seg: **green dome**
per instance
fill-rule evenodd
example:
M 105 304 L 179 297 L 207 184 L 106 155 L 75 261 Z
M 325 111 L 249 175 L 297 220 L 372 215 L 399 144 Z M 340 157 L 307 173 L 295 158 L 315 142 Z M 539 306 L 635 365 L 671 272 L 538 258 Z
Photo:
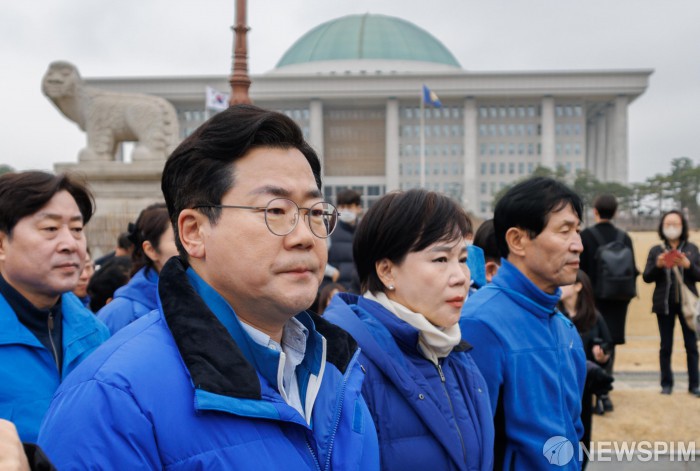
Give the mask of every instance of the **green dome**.
M 278 68 L 291 65 L 322 61 L 357 60 L 367 59 L 427 62 L 442 64 L 459 68 L 460 65 L 450 51 L 438 40 L 428 32 L 405 20 L 390 16 L 365 14 L 345 16 L 322 24 L 312 29 L 293 44 L 282 57 L 276 66 Z

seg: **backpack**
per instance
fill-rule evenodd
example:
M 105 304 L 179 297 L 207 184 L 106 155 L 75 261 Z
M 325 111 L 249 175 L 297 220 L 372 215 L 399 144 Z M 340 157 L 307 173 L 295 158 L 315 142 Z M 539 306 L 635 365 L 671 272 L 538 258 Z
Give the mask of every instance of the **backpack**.
M 606 243 L 596 226 L 590 228 L 593 236 L 599 245 L 595 253 L 596 271 L 596 277 L 594 289 L 595 299 L 606 300 L 629 301 L 636 296 L 636 280 L 637 272 L 631 248 L 624 244 L 625 233 L 619 230 L 615 240 Z

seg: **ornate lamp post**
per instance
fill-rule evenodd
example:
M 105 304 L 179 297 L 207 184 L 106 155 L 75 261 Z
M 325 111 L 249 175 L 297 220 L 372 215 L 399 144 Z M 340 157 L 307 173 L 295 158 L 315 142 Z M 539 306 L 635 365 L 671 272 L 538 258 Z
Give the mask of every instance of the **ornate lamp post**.
M 248 93 L 251 81 L 248 75 L 247 54 L 247 40 L 246 36 L 249 28 L 246 23 L 246 0 L 236 0 L 236 11 L 235 26 L 231 27 L 234 32 L 234 45 L 233 66 L 232 73 L 229 80 L 232 92 L 230 96 L 229 105 L 240 104 L 248 104 L 252 103 Z

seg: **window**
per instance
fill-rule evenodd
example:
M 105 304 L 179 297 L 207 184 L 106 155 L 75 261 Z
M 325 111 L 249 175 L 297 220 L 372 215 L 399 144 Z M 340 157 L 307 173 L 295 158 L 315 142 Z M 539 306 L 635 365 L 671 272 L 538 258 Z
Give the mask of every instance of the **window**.
M 534 170 L 534 164 L 531 162 L 527 164 L 528 168 L 528 174 L 531 174 Z
M 515 173 L 515 164 L 514 162 L 510 162 L 508 166 L 508 173 L 512 175 L 513 174 Z
M 483 143 L 481 144 L 480 145 L 480 155 L 486 155 L 487 149 L 487 144 Z
M 526 111 L 524 106 L 519 106 L 518 109 L 518 117 L 522 118 L 526 117 Z
M 511 118 L 515 118 L 516 116 L 516 108 L 512 106 L 510 106 L 509 109 L 509 115 Z
M 481 163 L 481 166 L 480 171 L 481 175 L 486 175 L 487 171 L 487 164 L 485 163 Z
M 506 107 L 500 107 L 500 116 L 501 118 L 505 118 L 507 115 L 507 111 Z
M 496 136 L 496 125 L 492 124 L 493 125 L 489 125 L 489 135 L 494 136 Z
M 498 130 L 499 128 L 499 136 L 505 136 L 506 134 L 506 125 L 504 124 L 500 124 Z
M 574 108 L 574 114 L 577 118 L 578 117 L 582 116 L 582 106 L 580 105 L 575 105 Z
M 514 155 L 515 153 L 515 144 L 513 143 L 509 143 L 508 147 L 508 151 L 509 155 Z
M 529 143 L 528 146 L 528 155 L 533 155 L 534 153 L 534 145 L 533 143 Z
M 580 135 L 581 133 L 581 125 L 579 124 L 574 124 L 573 127 L 575 136 L 576 135 Z
M 535 107 L 531 105 L 527 107 L 527 111 L 528 117 L 535 117 L 536 115 L 535 111 Z
M 555 127 L 555 133 L 556 135 L 560 135 L 561 133 L 561 126 L 560 124 L 556 124 Z
M 525 167 L 524 162 L 519 162 L 518 165 L 518 173 L 522 175 L 524 172 Z
M 490 109 L 490 117 L 493 118 L 497 118 L 498 116 L 498 111 L 496 107 L 494 106 L 493 105 Z
M 491 155 L 495 155 L 496 151 L 496 145 L 494 144 L 490 144 L 489 147 L 489 154 Z
M 555 109 L 555 115 L 558 117 L 562 117 L 564 114 L 563 107 L 561 106 L 556 106 Z
M 499 165 L 499 174 L 505 174 L 506 171 L 506 167 L 504 162 L 501 162 Z
M 413 112 L 412 108 L 408 107 L 404 109 L 404 111 L 405 117 L 408 119 L 412 119 L 413 117 Z
M 410 126 L 403 126 L 402 131 L 402 135 L 407 137 L 411 137 L 412 135 L 412 127 Z
M 556 155 L 561 155 L 562 147 L 560 143 L 557 143 L 555 146 L 555 151 Z
M 499 143 L 498 148 L 498 153 L 499 155 L 503 155 L 505 152 L 505 144 L 503 143 Z
M 495 162 L 491 162 L 489 167 L 490 171 L 491 176 L 492 175 L 496 174 L 496 166 Z
M 482 194 L 486 194 L 487 192 L 487 184 L 483 182 L 480 185 L 480 193 Z
M 482 107 L 479 107 L 479 114 L 480 118 L 488 118 L 488 108 L 484 106 L 480 106 Z
M 487 135 L 487 126 L 485 125 L 479 125 L 479 134 L 480 136 L 484 136 Z
M 523 124 L 517 125 L 518 135 L 524 136 L 525 134 L 525 125 Z
M 459 107 L 453 107 L 452 110 L 452 118 L 457 119 L 459 119 L 461 116 L 461 112 Z
M 571 146 L 568 142 L 564 147 L 566 156 L 571 154 Z
M 574 154 L 576 155 L 580 155 L 581 151 L 581 147 L 579 143 L 574 143 L 573 146 L 574 150 Z
M 518 146 L 518 154 L 521 155 L 525 154 L 525 145 L 524 143 L 520 143 Z
M 509 124 L 511 125 L 508 125 L 508 135 L 511 136 L 515 135 L 515 126 L 513 124 Z

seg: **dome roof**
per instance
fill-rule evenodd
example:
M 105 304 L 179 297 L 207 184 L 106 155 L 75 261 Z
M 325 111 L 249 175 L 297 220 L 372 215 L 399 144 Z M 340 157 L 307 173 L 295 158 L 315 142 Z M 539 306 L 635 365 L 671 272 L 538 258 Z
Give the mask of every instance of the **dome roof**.
M 309 31 L 292 45 L 285 53 L 277 64 L 277 68 L 316 62 L 368 60 L 434 63 L 451 68 L 460 68 L 460 64 L 446 47 L 428 32 L 407 21 L 394 17 L 366 13 L 362 15 L 349 15 L 322 24 Z

